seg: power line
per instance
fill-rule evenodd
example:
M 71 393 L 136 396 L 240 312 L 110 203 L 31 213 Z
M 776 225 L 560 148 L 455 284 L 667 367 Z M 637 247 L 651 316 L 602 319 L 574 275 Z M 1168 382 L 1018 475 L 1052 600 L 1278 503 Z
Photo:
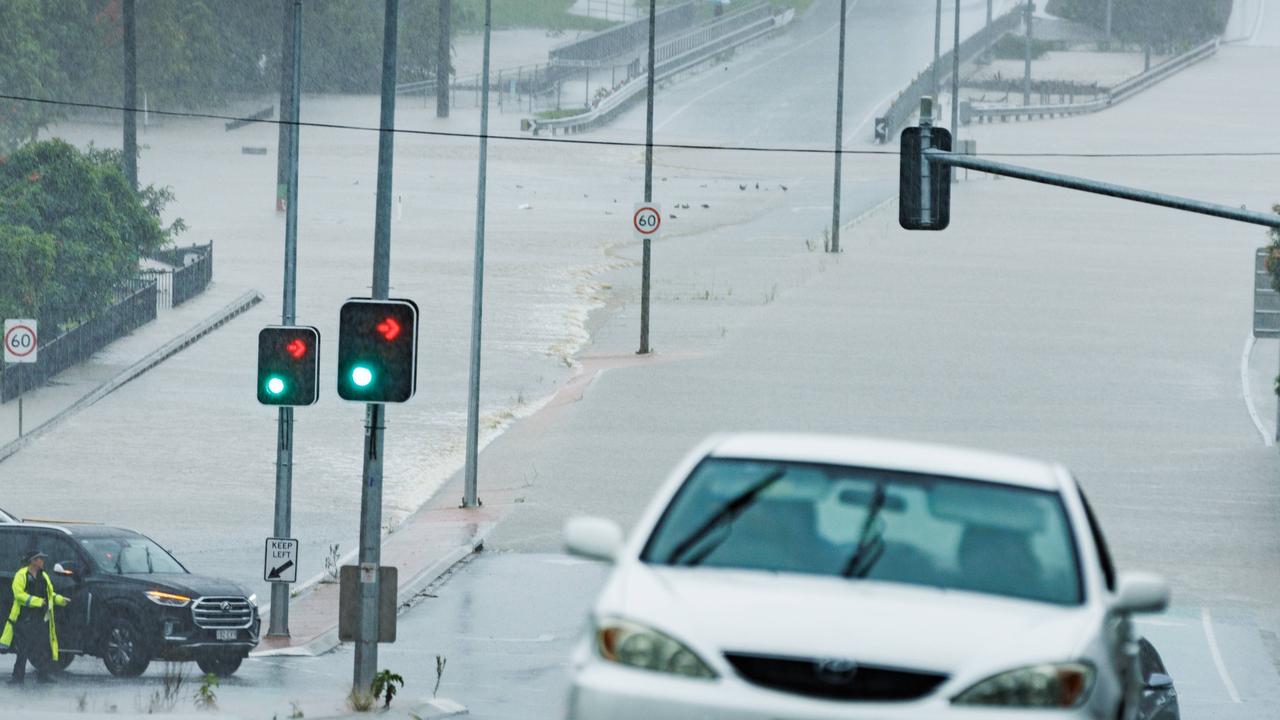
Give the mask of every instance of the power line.
M 1075 152 L 1009 152 L 977 153 L 981 157 L 1070 158 L 1096 159 L 1143 158 L 1251 158 L 1280 157 L 1280 151 L 1183 151 L 1179 152 L 1133 152 L 1129 153 Z M 894 156 L 901 154 L 895 149 L 876 150 L 792 147 L 687 143 L 654 143 L 655 148 L 681 150 L 826 155 Z M 241 116 L 147 108 L 146 113 L 167 117 L 216 120 L 249 124 L 288 125 L 303 128 L 328 129 L 368 132 L 381 132 L 382 128 L 374 126 L 308 121 L 290 121 L 275 119 L 263 119 Z M 647 144 L 637 141 L 578 139 L 525 135 L 490 134 L 484 135 L 488 140 L 632 148 L 643 149 Z M 140 108 L 117 105 L 0 94 L 0 100 L 6 100 L 64 107 L 125 112 L 145 112 Z M 389 131 L 399 134 L 459 139 L 480 139 L 480 133 L 417 129 L 394 127 Z

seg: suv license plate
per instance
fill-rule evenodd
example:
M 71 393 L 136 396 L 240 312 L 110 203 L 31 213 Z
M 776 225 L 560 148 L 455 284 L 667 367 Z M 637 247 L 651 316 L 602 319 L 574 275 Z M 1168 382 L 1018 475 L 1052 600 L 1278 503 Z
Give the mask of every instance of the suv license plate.
M 216 632 L 216 639 L 219 641 L 228 641 L 235 640 L 237 635 L 237 631 L 233 629 L 218 629 Z

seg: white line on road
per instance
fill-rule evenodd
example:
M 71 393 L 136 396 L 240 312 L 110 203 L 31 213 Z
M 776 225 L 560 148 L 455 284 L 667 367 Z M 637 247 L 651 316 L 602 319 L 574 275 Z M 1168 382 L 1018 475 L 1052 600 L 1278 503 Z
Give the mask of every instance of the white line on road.
M 709 96 L 730 85 L 740 81 L 747 76 L 813 44 L 838 28 L 838 23 L 834 23 L 828 29 L 819 33 L 809 40 L 789 50 L 750 68 L 700 94 L 674 111 L 654 127 L 655 131 L 659 131 L 691 107 Z M 854 0 L 848 7 L 849 12 L 857 5 L 860 0 Z
M 1215 636 L 1210 612 L 1208 608 L 1204 607 L 1201 614 L 1203 629 L 1208 642 L 1213 662 L 1232 702 L 1238 704 L 1243 703 L 1233 682 L 1225 667 Z
M 1265 428 L 1257 411 L 1250 391 L 1251 385 L 1249 378 L 1249 366 L 1251 357 L 1256 341 L 1254 336 L 1250 334 L 1246 341 L 1242 355 L 1240 370 L 1243 395 L 1247 410 L 1253 423 L 1261 436 L 1265 445 L 1269 447 L 1274 443 L 1272 436 Z

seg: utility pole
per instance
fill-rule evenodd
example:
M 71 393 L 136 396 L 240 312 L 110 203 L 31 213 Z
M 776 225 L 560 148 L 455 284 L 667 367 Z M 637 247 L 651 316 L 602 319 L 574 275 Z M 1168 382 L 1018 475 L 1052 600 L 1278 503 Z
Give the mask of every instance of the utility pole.
M 289 143 L 290 123 L 297 119 L 291 115 L 293 109 L 293 95 L 295 91 L 293 69 L 295 52 L 301 52 L 294 47 L 294 18 L 291 0 L 281 0 L 283 16 L 282 59 L 280 81 L 280 123 L 278 128 L 277 177 L 276 211 L 284 211 L 286 207 L 290 174 Z
M 300 113 L 300 93 L 294 91 L 290 96 L 289 123 L 282 123 L 288 130 L 288 159 L 282 325 L 292 325 L 296 322 L 297 214 L 298 186 L 298 152 L 300 128 L 297 123 Z M 274 537 L 286 538 L 291 536 L 291 522 L 293 407 L 279 407 L 278 416 Z M 289 600 L 290 588 L 288 584 L 274 581 L 271 585 L 271 601 L 268 636 L 288 637 Z M 291 46 L 290 87 L 299 87 L 301 58 L 302 0 L 288 0 L 291 6 L 288 10 L 286 23 L 291 29 Z
M 1027 0 L 1025 6 L 1025 22 L 1026 26 L 1025 49 L 1024 80 L 1023 86 L 1024 92 L 1024 106 L 1030 105 L 1031 83 L 1031 69 L 1033 28 L 1033 4 L 1031 0 Z
M 491 22 L 491 0 L 485 0 L 481 116 L 478 178 L 476 207 L 472 321 L 470 351 L 469 385 L 463 507 L 475 507 L 479 504 L 477 474 L 479 406 L 483 296 L 486 188 L 487 178 L 487 147 L 488 123 Z
M 837 94 L 836 107 L 834 160 L 833 204 L 831 238 L 829 252 L 840 253 L 841 195 L 842 173 L 843 121 L 846 36 L 847 0 L 840 1 L 839 41 L 837 78 Z
M 122 14 L 124 42 L 124 88 L 123 135 L 122 150 L 125 176 L 131 189 L 136 191 L 138 187 L 137 158 L 137 128 L 135 108 L 137 103 L 136 50 L 136 23 L 135 0 L 123 0 Z
M 655 80 L 654 76 L 655 60 L 656 0 L 649 0 L 649 18 L 646 125 L 646 140 L 644 190 L 644 202 L 648 203 L 652 202 L 652 188 Z M 645 236 L 643 243 L 642 257 L 641 323 L 639 355 L 650 353 L 649 334 L 651 255 L 651 239 Z
M 939 75 L 941 24 L 942 0 L 936 0 L 935 29 L 934 56 L 932 67 L 932 97 L 937 98 L 939 89 Z
M 1112 40 L 1112 28 L 1113 6 L 1113 0 L 1107 0 L 1106 6 L 1105 25 L 1105 30 L 1106 38 L 1108 45 Z
M 373 582 L 359 582 L 359 619 L 354 654 L 353 692 L 369 695 L 377 666 L 377 654 L 379 634 L 380 540 L 382 517 L 382 485 L 385 418 L 385 409 L 382 403 L 369 403 L 366 408 L 366 424 L 364 441 L 359 548 L 360 573 L 363 581 L 371 573 Z M 376 190 L 372 293 L 374 299 L 387 299 L 389 290 L 390 241 L 393 145 L 394 138 L 398 0 L 385 0 L 378 167 Z
M 954 33 L 952 66 L 953 64 L 952 85 L 952 94 L 950 106 L 950 128 L 953 138 L 958 138 L 958 118 L 959 96 L 960 68 L 959 48 L 960 44 L 960 0 L 954 0 Z
M 438 18 L 439 32 L 436 69 L 436 110 L 438 118 L 448 118 L 450 111 L 450 97 L 451 21 L 452 0 L 439 0 L 439 11 Z

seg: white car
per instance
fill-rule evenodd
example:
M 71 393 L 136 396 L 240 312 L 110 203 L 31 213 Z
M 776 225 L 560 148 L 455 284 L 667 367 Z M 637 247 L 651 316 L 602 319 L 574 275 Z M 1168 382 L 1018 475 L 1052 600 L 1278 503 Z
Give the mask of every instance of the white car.
M 712 438 L 680 463 L 626 541 L 616 522 L 576 517 L 564 529 L 568 551 L 616 564 L 593 610 L 589 631 L 573 656 L 568 714 L 572 720 L 908 718 L 1121 718 L 1126 696 L 1135 704 L 1142 689 L 1138 675 L 1129 614 L 1162 611 L 1168 603 L 1168 585 L 1152 574 L 1116 574 L 1093 515 L 1071 475 L 1061 466 L 1014 457 L 938 446 L 851 437 L 784 434 L 742 434 Z

